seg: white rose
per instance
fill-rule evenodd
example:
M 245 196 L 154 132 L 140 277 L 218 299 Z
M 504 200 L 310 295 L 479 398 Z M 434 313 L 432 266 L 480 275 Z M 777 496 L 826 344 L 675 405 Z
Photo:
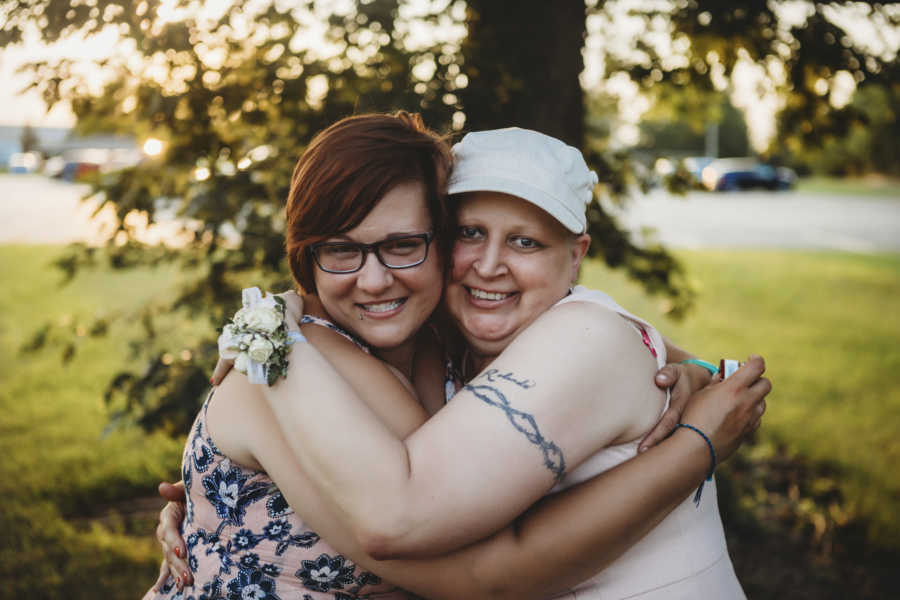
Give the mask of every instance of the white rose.
M 264 363 L 268 360 L 274 349 L 274 347 L 272 343 L 266 339 L 258 336 L 256 336 L 249 346 L 247 353 L 250 359 L 258 363 Z
M 238 336 L 238 338 L 241 351 L 246 351 L 255 336 L 251 333 L 243 333 Z
M 251 329 L 255 329 L 270 333 L 274 332 L 280 325 L 282 321 L 280 313 L 273 308 L 258 305 L 248 309 L 241 309 L 246 311 L 242 317 L 246 327 Z
M 249 365 L 249 358 L 246 353 L 242 352 L 236 356 L 234 364 L 234 369 L 241 373 L 246 373 Z
M 240 308 L 235 314 L 233 318 L 233 322 L 237 327 L 242 328 L 246 326 L 246 317 L 249 311 L 249 308 Z
M 234 359 L 240 351 L 241 336 L 237 334 L 233 325 L 229 324 L 223 328 L 223 332 L 218 339 L 219 356 L 224 359 Z
M 265 296 L 259 302 L 256 306 L 260 306 L 271 309 L 276 310 L 278 305 L 276 301 L 274 296 L 267 292 Z

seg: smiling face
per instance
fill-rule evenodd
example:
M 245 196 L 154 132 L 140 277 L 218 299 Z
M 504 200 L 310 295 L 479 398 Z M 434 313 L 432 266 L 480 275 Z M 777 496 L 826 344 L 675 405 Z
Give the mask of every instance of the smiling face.
M 452 253 L 452 261 L 445 297 L 447 307 L 474 354 L 483 359 L 490 359 L 500 353 L 513 339 L 542 313 L 565 296 L 577 275 L 578 266 L 587 250 L 590 240 L 588 235 L 573 235 L 548 214 L 525 200 L 499 192 L 474 192 L 463 196 L 457 213 L 458 229 Z
M 362 268 L 354 273 L 334 274 L 316 268 L 314 275 L 317 292 L 323 306 L 335 323 L 377 349 L 395 349 L 410 345 L 414 336 L 431 314 L 440 300 L 442 288 L 442 274 L 439 254 L 433 246 L 423 264 L 403 269 L 390 269 L 381 264 L 373 252 L 367 254 Z M 419 234 L 431 231 L 432 222 L 425 199 L 425 186 L 418 181 L 397 184 L 386 193 L 358 225 L 344 233 L 326 238 L 326 242 L 349 241 L 370 244 L 400 235 Z

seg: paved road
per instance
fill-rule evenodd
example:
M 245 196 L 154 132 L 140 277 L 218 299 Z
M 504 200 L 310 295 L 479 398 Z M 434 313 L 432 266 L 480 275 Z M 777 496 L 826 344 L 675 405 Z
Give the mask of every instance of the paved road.
M 107 207 L 97 215 L 93 214 L 99 202 L 95 199 L 81 200 L 89 190 L 89 186 L 82 184 L 73 184 L 36 175 L 0 175 L 0 244 L 22 243 L 29 244 L 62 244 L 79 241 L 84 241 L 93 244 L 101 244 L 107 240 L 114 228 L 115 217 L 111 207 Z M 138 232 L 138 238 L 151 243 L 174 236 L 177 225 L 173 223 L 146 229 L 139 219 L 131 223 Z
M 685 197 L 672 197 L 660 190 L 634 200 L 619 214 L 620 222 L 634 232 L 646 227 L 656 228 L 658 240 L 672 247 L 765 247 L 831 249 L 861 252 L 900 251 L 900 198 L 862 198 L 807 195 L 793 192 L 783 193 L 748 192 L 725 194 L 692 193 Z M 63 243 L 79 240 L 97 240 L 103 235 L 89 219 L 94 206 L 78 201 L 87 188 L 37 176 L 0 175 L 0 243 Z
M 71 184 L 34 175 L 0 175 L 0 243 L 38 243 L 55 244 L 94 239 L 98 230 L 89 220 L 95 204 L 81 203 L 79 199 L 88 190 L 87 186 Z
M 684 197 L 674 197 L 662 191 L 655 191 L 648 195 L 634 199 L 623 211 L 616 211 L 622 225 L 632 231 L 639 232 L 645 227 L 656 228 L 656 239 L 672 247 L 754 247 L 831 249 L 859 252 L 900 251 L 900 198 L 831 196 L 786 192 L 691 193 Z

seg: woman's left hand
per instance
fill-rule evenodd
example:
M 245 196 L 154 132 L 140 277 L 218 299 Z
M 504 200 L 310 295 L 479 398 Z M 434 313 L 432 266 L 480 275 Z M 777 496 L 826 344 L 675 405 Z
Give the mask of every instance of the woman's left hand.
M 654 379 L 656 385 L 662 389 L 670 389 L 669 405 L 657 424 L 641 441 L 639 445 L 639 452 L 642 452 L 663 440 L 673 431 L 680 420 L 688 401 L 693 391 L 690 378 L 686 373 L 684 365 L 677 363 L 669 363 L 658 370 Z

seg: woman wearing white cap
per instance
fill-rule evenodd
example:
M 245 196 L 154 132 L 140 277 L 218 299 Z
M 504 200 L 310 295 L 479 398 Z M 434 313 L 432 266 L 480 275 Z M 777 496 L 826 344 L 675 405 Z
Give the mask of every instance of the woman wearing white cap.
M 635 454 L 639 440 L 655 425 L 668 400 L 651 382 L 653 372 L 665 363 L 665 343 L 653 327 L 624 311 L 603 295 L 570 288 L 590 240 L 584 233 L 584 208 L 596 180 L 577 151 L 552 138 L 520 129 L 470 134 L 455 149 L 458 164 L 450 182 L 450 193 L 460 194 L 459 228 L 445 300 L 468 345 L 462 369 L 474 377 L 443 410 L 402 441 L 367 408 L 357 395 L 403 392 L 353 389 L 310 344 L 293 345 L 288 378 L 264 392 L 299 464 L 318 494 L 332 502 L 330 514 L 308 516 L 316 531 L 370 570 L 428 597 L 540 597 L 571 587 L 577 597 L 743 597 L 726 552 L 712 488 L 695 504 L 679 501 L 685 490 L 683 470 L 701 470 L 735 449 L 739 436 L 728 427 L 755 427 L 769 382 L 760 379 L 763 361 L 754 358 L 734 377 L 710 391 L 723 397 L 747 396 L 743 402 L 704 403 L 705 410 L 689 408 L 684 417 L 693 431 L 678 429 L 662 450 L 647 453 L 626 466 L 596 476 Z M 458 552 L 436 571 L 432 561 L 397 562 L 378 559 L 441 554 L 494 534 L 488 541 Z M 497 532 L 545 494 L 587 480 L 574 491 L 549 497 L 515 529 Z M 579 585 L 645 534 L 676 505 L 675 511 L 645 539 L 604 571 Z M 292 505 L 304 495 L 289 482 L 277 482 Z M 415 382 L 417 390 L 434 388 L 426 371 Z M 425 391 L 421 400 L 436 413 L 435 395 Z M 435 585 L 443 572 L 454 579 L 448 586 Z M 737 418 L 740 411 L 752 411 L 756 418 Z M 450 568 L 462 564 L 468 579 Z

